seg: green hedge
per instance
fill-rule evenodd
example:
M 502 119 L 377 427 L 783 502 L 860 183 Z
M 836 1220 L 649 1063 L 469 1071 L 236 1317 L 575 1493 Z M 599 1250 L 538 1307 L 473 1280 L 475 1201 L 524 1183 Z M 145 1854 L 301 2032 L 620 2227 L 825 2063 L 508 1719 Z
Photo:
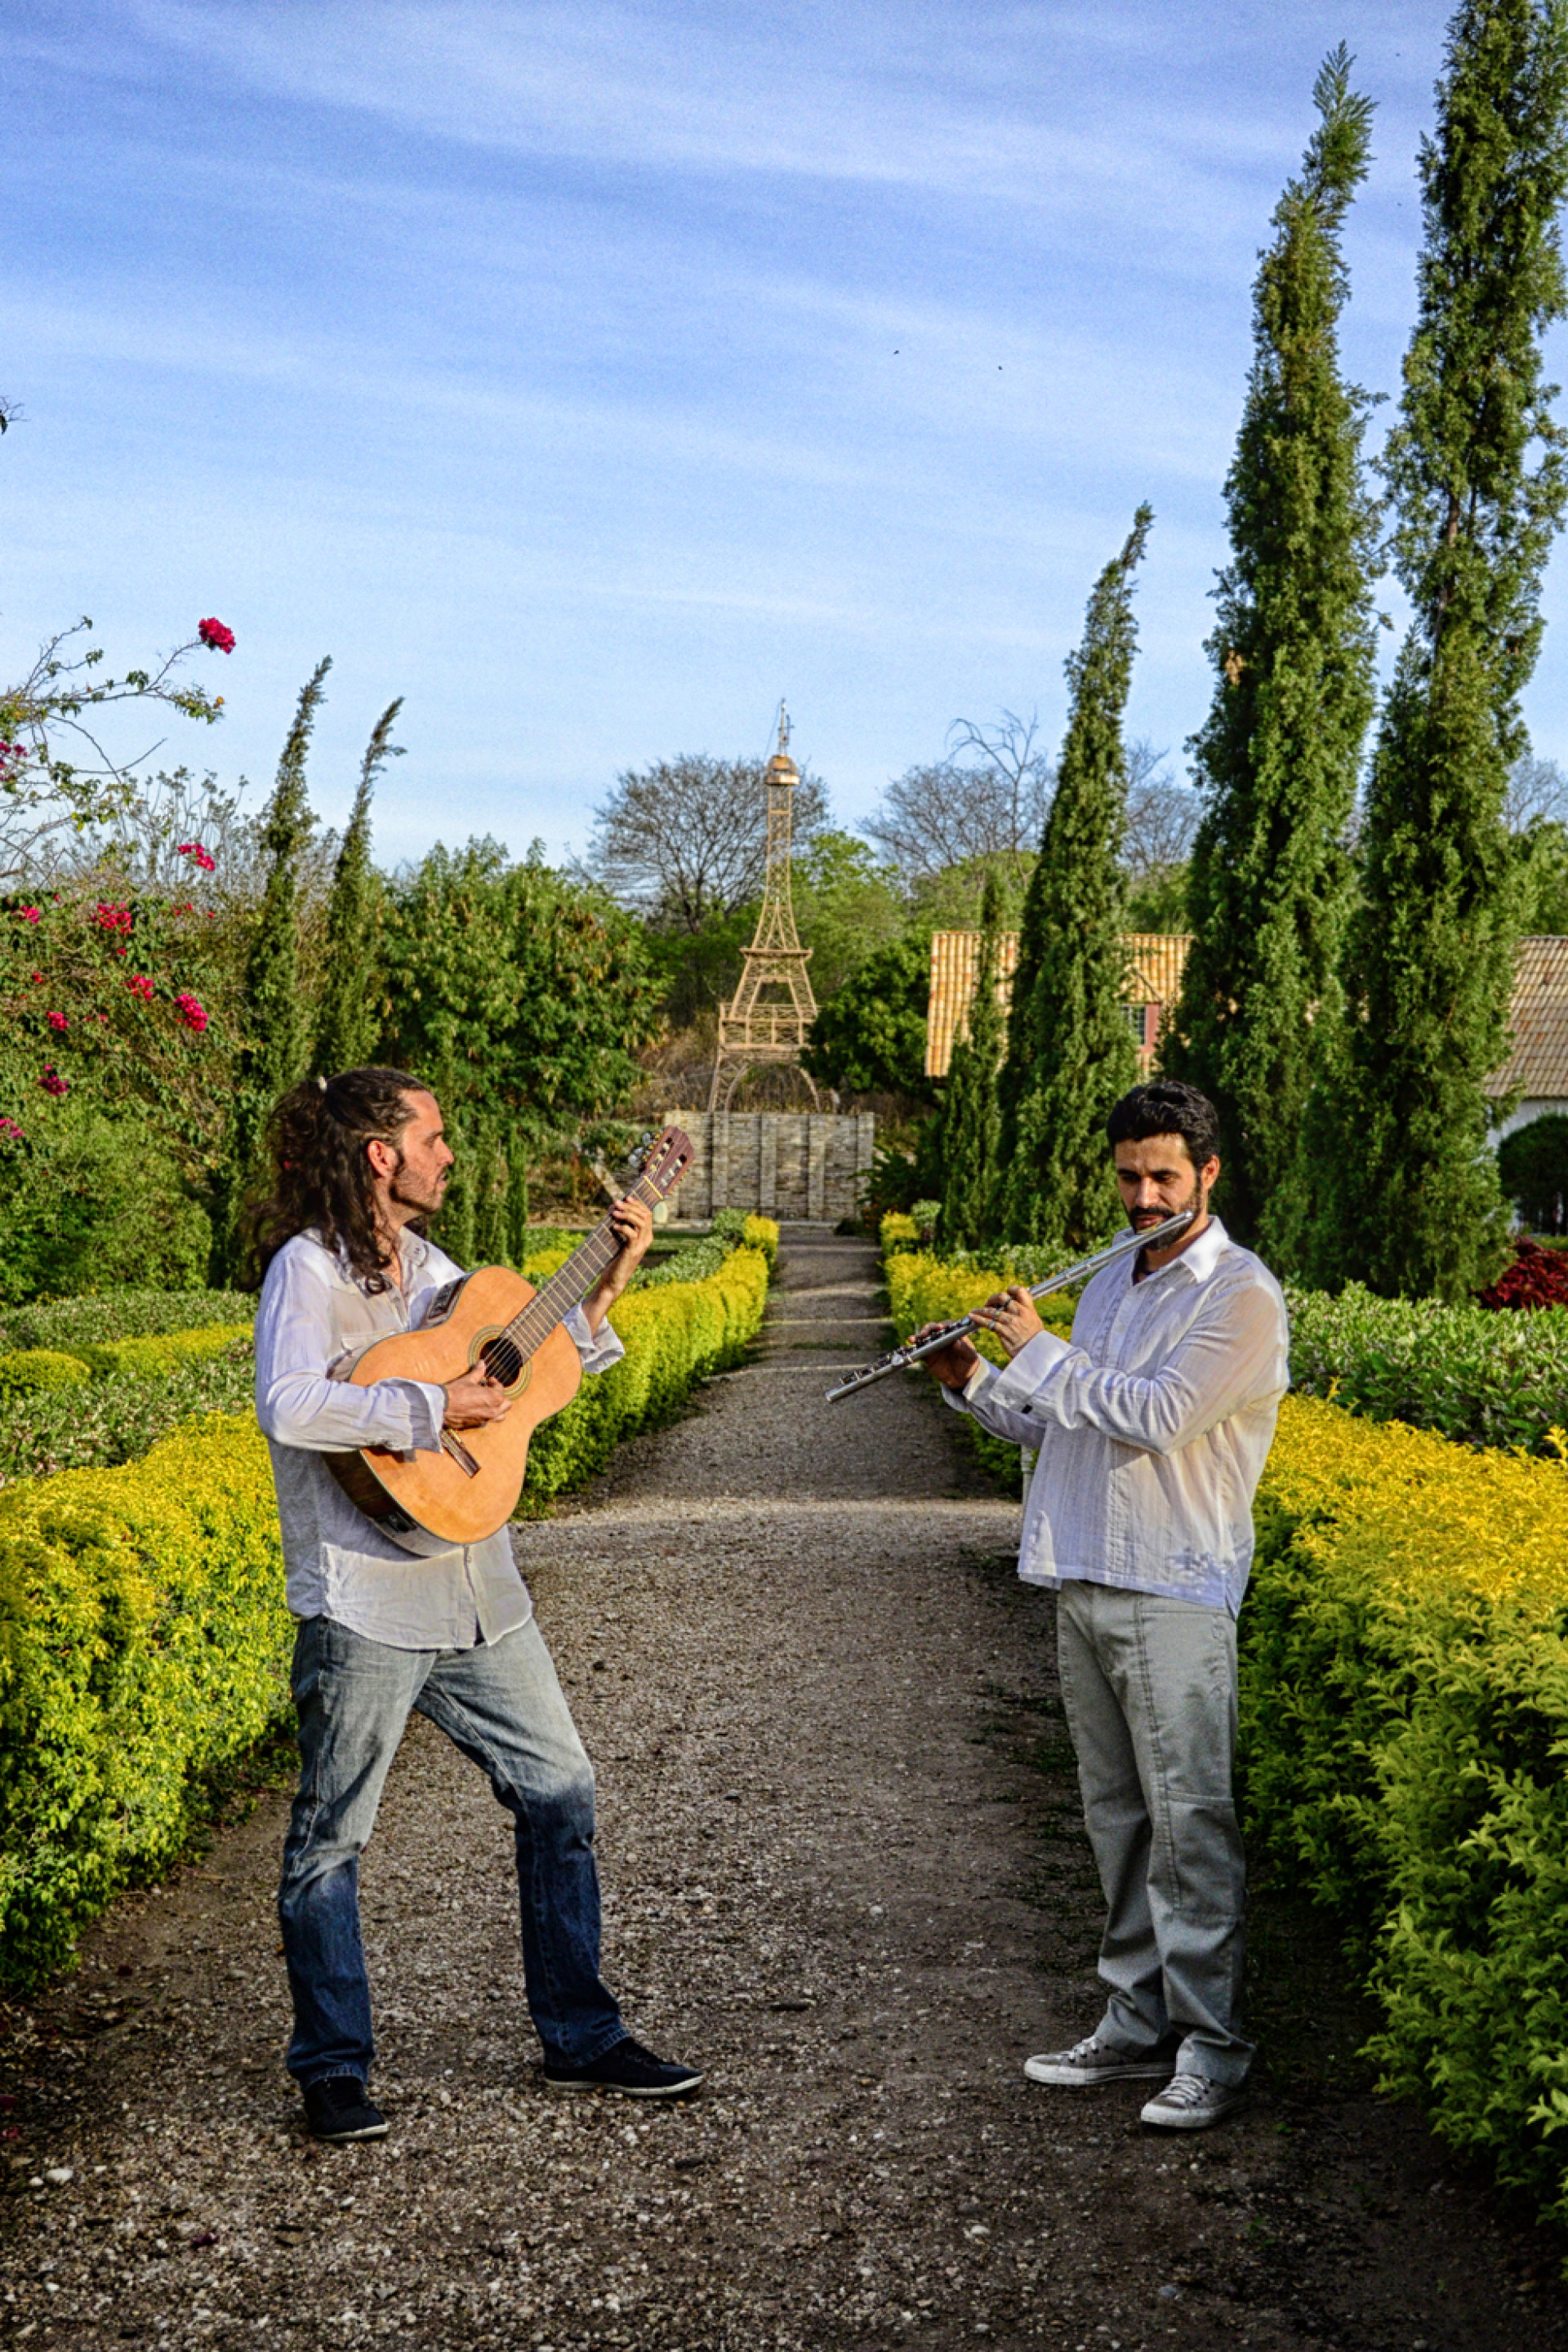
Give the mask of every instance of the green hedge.
M 31 1348 L 0 1355 L 0 1399 L 68 1390 L 86 1383 L 93 1377 L 90 1369 L 79 1357 L 47 1349 Z
M 120 1288 L 97 1296 L 78 1297 L 7 1309 L 0 1325 L 0 1351 L 40 1347 L 79 1355 L 84 1348 L 121 1339 L 184 1333 L 221 1325 L 250 1328 L 255 1321 L 256 1297 L 237 1291 L 184 1291 Z
M 119 1887 L 157 1872 L 182 1846 L 200 1809 L 202 1776 L 253 1744 L 285 1706 L 289 1639 L 269 1456 L 254 1422 L 237 1418 L 189 1423 L 130 1468 L 80 1471 L 18 1485 L 0 1496 L 0 1973 L 12 1984 L 34 1982 L 68 1961 L 79 1927 L 100 1911 Z
M 1290 1878 L 1342 1916 L 1385 2018 L 1372 2047 L 1387 2089 L 1422 2100 L 1443 2137 L 1489 2158 L 1500 2177 L 1560 2223 L 1568 2220 L 1568 1477 L 1562 1465 L 1460 1448 L 1430 1433 L 1360 1422 L 1322 1402 L 1287 1398 L 1258 1504 L 1258 1566 L 1241 1620 L 1243 1810 L 1250 1846 L 1269 1850 Z
M 289 1642 L 269 1458 L 251 1416 L 187 1422 L 135 1463 L 21 1480 L 0 1495 L 0 1978 L 26 1986 L 65 1965 L 78 1932 L 121 1886 L 155 1874 L 176 1853 L 203 1809 L 206 1782 L 286 1713 Z M 626 1295 L 614 1314 L 627 1356 L 535 1434 L 525 1508 L 594 1474 L 619 1440 L 674 1412 L 696 1381 L 734 1360 L 762 1322 L 768 1267 L 761 1249 L 741 1248 L 709 1279 Z M 159 1381 L 115 1380 L 74 1391 L 67 1402 L 125 1404 L 233 1368 L 250 1384 L 248 1339 L 234 1354 Z
M 151 1446 L 195 1415 L 206 1412 L 247 1412 L 253 1405 L 254 1349 L 249 1334 L 229 1342 L 222 1354 L 160 1377 L 93 1380 L 77 1359 L 86 1386 L 0 1395 L 0 1486 L 86 1467 L 110 1467 L 142 1457 Z
M 1338 1297 L 1288 1288 L 1293 1384 L 1301 1392 L 1329 1399 L 1374 1419 L 1401 1421 L 1472 1445 L 1513 1446 L 1552 1457 L 1558 1451 L 1552 1433 L 1568 1422 L 1568 1311 L 1559 1307 L 1500 1312 L 1421 1301 L 1380 1298 L 1352 1283 Z

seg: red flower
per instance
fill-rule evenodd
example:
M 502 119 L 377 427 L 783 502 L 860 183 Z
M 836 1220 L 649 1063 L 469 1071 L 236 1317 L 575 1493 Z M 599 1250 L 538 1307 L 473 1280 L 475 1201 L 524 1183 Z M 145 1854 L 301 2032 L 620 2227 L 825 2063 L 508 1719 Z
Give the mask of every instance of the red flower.
M 143 975 L 136 975 L 128 980 L 126 984 L 129 991 L 144 1002 L 151 1002 L 154 993 L 154 986 L 151 979 Z
M 207 647 L 227 654 L 232 652 L 236 644 L 234 632 L 214 616 L 201 620 L 198 625 L 198 638 Z
M 129 907 L 100 902 L 92 919 L 95 926 L 108 932 L 129 932 L 132 928 L 132 918 Z
M 57 1032 L 63 1033 L 68 1030 L 69 1024 L 68 1016 L 58 1011 L 49 1011 L 47 1015 L 48 1025 Z
M 194 856 L 198 866 L 204 871 L 212 872 L 216 867 L 216 859 L 199 841 L 178 845 L 177 855 Z M 189 911 L 188 908 L 177 911 Z
M 25 1137 L 25 1129 L 18 1122 L 7 1116 L 0 1116 L 0 1139 L 7 1142 L 20 1140 Z M 14 2105 L 14 2100 L 6 2103 Z
M 41 908 L 35 906 L 28 906 L 18 910 L 21 919 L 30 924 L 37 925 L 41 919 Z
M 69 1092 L 69 1083 L 50 1066 L 46 1066 L 39 1082 L 45 1091 L 52 1097 L 59 1097 Z
M 36 971 L 31 975 L 31 979 L 34 983 L 42 984 L 45 976 L 40 972 Z
M 197 1034 L 204 1032 L 208 1024 L 208 1014 L 197 998 L 192 993 L 183 992 L 174 999 L 184 1024 Z

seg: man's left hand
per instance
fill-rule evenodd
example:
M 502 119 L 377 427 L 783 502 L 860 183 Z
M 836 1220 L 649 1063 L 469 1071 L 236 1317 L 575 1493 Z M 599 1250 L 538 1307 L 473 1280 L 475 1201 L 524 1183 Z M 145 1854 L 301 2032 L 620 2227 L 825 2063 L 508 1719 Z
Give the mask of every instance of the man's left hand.
M 991 1296 L 981 1307 L 971 1310 L 974 1322 L 999 1340 L 1010 1360 L 1046 1328 L 1026 1287 L 1016 1285 Z
M 621 1246 L 616 1257 L 583 1304 L 591 1330 L 596 1331 L 646 1255 L 654 1234 L 652 1209 L 646 1203 L 631 1197 L 616 1202 L 610 1213 L 609 1223 Z

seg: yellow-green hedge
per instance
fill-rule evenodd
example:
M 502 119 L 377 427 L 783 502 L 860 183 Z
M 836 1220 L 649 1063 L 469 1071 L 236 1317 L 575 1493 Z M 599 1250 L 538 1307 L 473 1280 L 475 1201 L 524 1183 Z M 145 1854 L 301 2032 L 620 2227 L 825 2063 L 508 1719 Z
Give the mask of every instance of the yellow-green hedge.
M 742 1233 L 742 1246 L 761 1249 L 771 1270 L 775 1265 L 779 1242 L 779 1225 L 774 1220 L 759 1214 L 747 1214 Z
M 134 1464 L 21 1481 L 0 1493 L 0 1979 L 25 1986 L 56 1971 L 68 1959 L 76 1934 L 123 1885 L 155 1874 L 178 1850 L 204 1807 L 212 1774 L 238 1757 L 287 1711 L 287 1664 L 290 1642 L 268 1454 L 253 1419 L 214 1415 L 186 1423 Z M 710 1279 L 626 1295 L 614 1311 L 627 1356 L 534 1435 L 525 1508 L 593 1474 L 621 1438 L 674 1411 L 697 1380 L 735 1360 L 762 1321 L 768 1265 L 760 1248 L 739 1248 Z
M 743 1246 L 732 1252 L 718 1273 L 700 1282 L 668 1284 L 646 1292 L 631 1291 L 616 1303 L 612 1320 L 627 1353 L 610 1371 L 585 1381 L 570 1406 L 537 1432 L 531 1443 L 524 1504 L 538 1507 L 548 1497 L 595 1475 L 623 1436 L 669 1417 L 698 1381 L 737 1361 L 761 1324 L 767 1294 L 768 1263 L 761 1249 Z
M 0 1355 L 0 1391 L 16 1393 L 74 1385 L 89 1378 L 158 1378 L 219 1356 L 236 1341 L 252 1337 L 250 1323 L 218 1326 L 160 1336 L 126 1338 L 98 1344 L 79 1342 L 68 1350 L 26 1349 Z
M 1257 1566 L 1241 1617 L 1241 1760 L 1247 1838 L 1347 1921 L 1384 2013 L 1373 2048 L 1387 2088 L 1422 2099 L 1445 2138 L 1487 2155 L 1502 2179 L 1568 2221 L 1568 1466 L 1458 1444 L 1401 1423 L 1363 1422 L 1329 1402 L 1287 1396 L 1257 1505 Z M 984 1294 L 990 1277 L 900 1254 L 887 1267 L 900 1331 L 963 1311 Z M 998 1460 L 1017 1452 L 984 1438 Z
M 252 1338 L 253 1326 L 244 1324 L 212 1327 L 166 1335 L 128 1338 L 98 1345 L 82 1345 L 73 1349 L 98 1378 L 127 1377 L 142 1379 L 165 1375 L 219 1356 L 236 1341 Z
M 87 1383 L 92 1376 L 89 1367 L 77 1356 L 54 1349 L 39 1348 L 8 1351 L 0 1355 L 0 1397 L 16 1397 L 61 1390 Z
M 289 1631 L 268 1451 L 252 1419 L 214 1416 L 186 1424 L 134 1465 L 22 1482 L 0 1493 L 0 1972 L 23 1984 L 55 1970 L 68 1958 L 77 1927 L 101 1909 L 119 1886 L 153 1873 L 179 1849 L 200 1806 L 203 1774 L 253 1744 L 284 1704 Z

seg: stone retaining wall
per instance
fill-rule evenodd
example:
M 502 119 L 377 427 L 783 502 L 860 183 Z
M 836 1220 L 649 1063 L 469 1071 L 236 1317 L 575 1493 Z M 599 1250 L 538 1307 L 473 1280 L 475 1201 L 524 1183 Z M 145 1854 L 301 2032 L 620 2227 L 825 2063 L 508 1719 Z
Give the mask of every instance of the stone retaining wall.
M 698 1155 L 673 1203 L 674 1214 L 685 1220 L 703 1219 L 728 1206 L 780 1219 L 836 1223 L 855 1213 L 858 1180 L 869 1171 L 874 1147 L 874 1115 L 706 1112 L 676 1109 L 660 1113 L 661 1125 L 677 1125 L 691 1136 Z

